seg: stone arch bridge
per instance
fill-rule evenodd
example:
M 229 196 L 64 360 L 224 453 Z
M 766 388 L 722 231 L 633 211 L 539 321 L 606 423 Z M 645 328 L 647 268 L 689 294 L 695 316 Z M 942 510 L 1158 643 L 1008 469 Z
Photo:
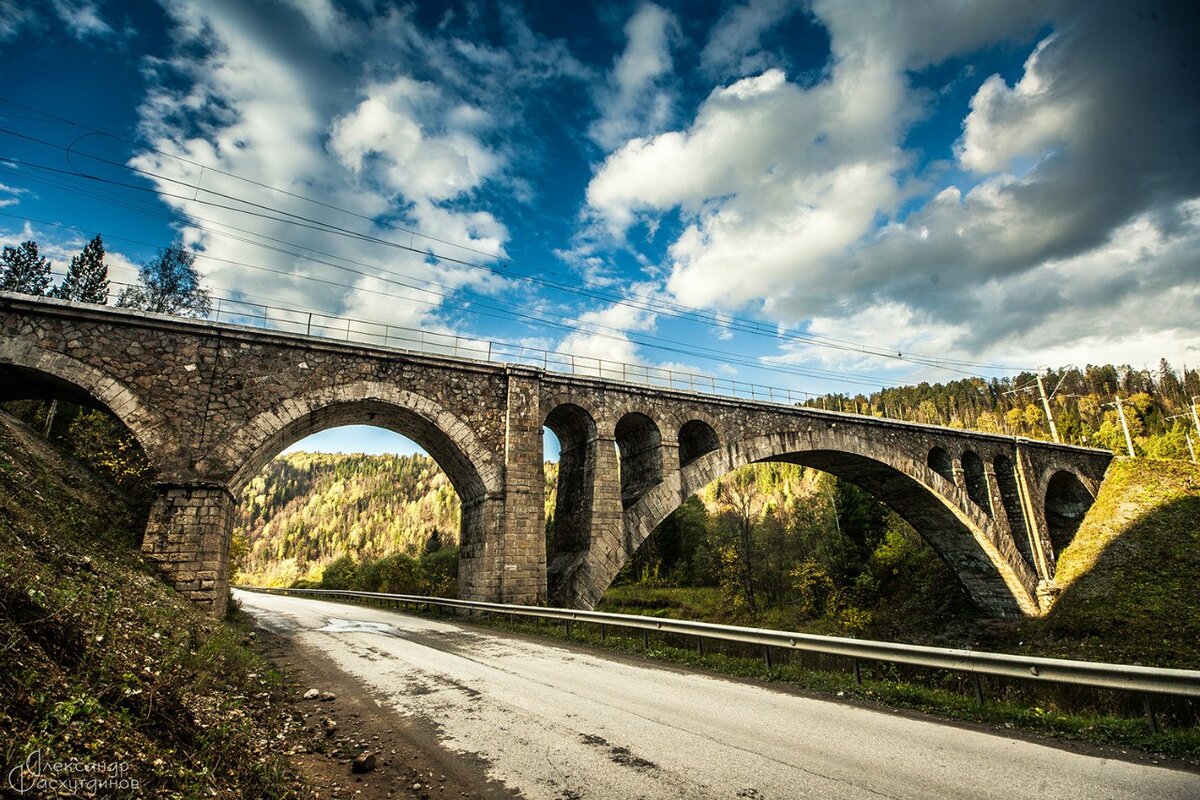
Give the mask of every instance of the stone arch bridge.
M 220 615 L 228 596 L 230 535 L 240 488 L 286 446 L 314 432 L 345 424 L 371 424 L 393 429 L 422 445 L 447 473 L 463 504 L 458 592 L 466 599 L 590 608 L 648 534 L 692 493 L 736 467 L 759 461 L 788 461 L 833 473 L 872 493 L 913 525 L 948 563 L 979 607 L 998 615 L 1036 615 L 1047 609 L 1054 592 L 1055 557 L 1092 501 L 1112 456 L 1109 452 L 862 416 L 669 390 L 508 365 L 451 358 L 0 292 L 0 399 L 57 398 L 110 410 L 132 431 L 156 469 L 156 491 L 142 552 L 176 588 Z M 561 443 L 555 553 L 545 552 L 542 426 L 553 429 Z

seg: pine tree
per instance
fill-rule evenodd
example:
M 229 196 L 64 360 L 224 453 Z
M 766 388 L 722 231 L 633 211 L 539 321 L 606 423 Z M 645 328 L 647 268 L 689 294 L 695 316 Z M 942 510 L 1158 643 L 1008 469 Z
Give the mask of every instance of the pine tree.
M 86 244 L 80 254 L 72 258 L 67 274 L 62 283 L 50 295 L 62 299 L 99 304 L 107 304 L 109 291 L 108 269 L 104 261 L 106 253 L 101 236 L 97 235 Z
M 118 300 L 118 306 L 159 313 L 191 317 L 204 317 L 209 314 L 211 306 L 210 292 L 202 286 L 201 279 L 194 266 L 195 255 L 177 243 L 161 252 L 157 258 L 139 267 L 139 285 L 124 289 Z
M 5 246 L 0 261 L 0 290 L 42 296 L 51 283 L 49 262 L 39 255 L 37 241 L 30 240 L 24 242 L 16 248 Z

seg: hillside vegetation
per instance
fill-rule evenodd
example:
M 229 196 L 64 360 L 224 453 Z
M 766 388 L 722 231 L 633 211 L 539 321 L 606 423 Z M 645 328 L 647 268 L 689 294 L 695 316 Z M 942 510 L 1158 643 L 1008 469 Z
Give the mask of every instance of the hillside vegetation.
M 1052 439 L 1037 383 L 1040 376 L 1061 438 L 1066 443 L 1102 448 L 1126 455 L 1128 451 L 1115 399 L 1120 396 L 1136 456 L 1188 459 L 1187 436 L 1198 439 L 1189 411 L 1190 398 L 1200 395 L 1200 370 L 1185 368 L 1178 372 L 1163 358 L 1156 369 L 1136 369 L 1129 365 L 1088 365 L 1083 369 L 1068 367 L 1048 370 L 1040 375 L 1024 372 L 1011 377 L 988 380 L 974 377 L 943 383 L 928 383 L 884 389 L 868 395 L 828 395 L 809 400 L 806 405 L 925 423 L 1041 439 Z
M 117 764 L 104 775 L 86 774 L 85 779 L 113 779 L 119 783 L 77 786 L 77 796 L 136 796 L 248 798 L 294 796 L 296 790 L 275 748 L 278 736 L 296 728 L 285 707 L 279 675 L 245 646 L 245 636 L 227 624 L 207 618 L 147 570 L 136 548 L 145 510 L 61 454 L 26 426 L 0 411 L 0 677 L 0 761 L 7 771 L 40 752 L 42 778 L 80 778 L 79 773 L 54 772 L 53 764 Z M 46 797 L 57 793 L 37 786 L 25 796 Z
M 235 553 L 239 556 L 237 581 L 250 585 L 287 586 L 299 579 L 319 580 L 324 569 L 336 559 L 347 557 L 359 563 L 398 553 L 415 556 L 429 547 L 456 546 L 459 534 L 460 501 L 446 476 L 429 456 L 377 456 L 296 452 L 275 458 L 242 492 L 235 527 Z
M 1057 579 L 1063 592 L 1049 615 L 1019 626 L 1019 641 L 1045 654 L 1163 666 L 1200 668 L 1200 467 L 1177 461 L 1121 458 L 1111 466 L 1097 498 L 1070 545 L 1059 556 Z

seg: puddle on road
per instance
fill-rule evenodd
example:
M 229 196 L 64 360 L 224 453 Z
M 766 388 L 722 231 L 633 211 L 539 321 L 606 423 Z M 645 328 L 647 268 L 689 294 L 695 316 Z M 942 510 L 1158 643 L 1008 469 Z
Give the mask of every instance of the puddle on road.
M 319 630 L 323 632 L 338 633 L 352 633 L 356 632 L 377 633 L 394 636 L 399 635 L 399 631 L 391 624 L 379 622 L 348 620 L 336 618 L 329 618 L 327 625 Z

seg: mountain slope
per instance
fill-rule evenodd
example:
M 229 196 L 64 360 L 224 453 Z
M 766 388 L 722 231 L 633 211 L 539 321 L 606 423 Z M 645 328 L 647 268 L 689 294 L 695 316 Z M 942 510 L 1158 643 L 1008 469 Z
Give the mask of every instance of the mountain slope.
M 377 456 L 296 452 L 275 459 L 243 490 L 234 535 L 245 543 L 237 580 L 251 585 L 288 585 L 300 577 L 314 577 L 333 559 L 347 555 L 360 562 L 397 552 L 419 553 L 434 535 L 443 546 L 458 544 L 460 506 L 454 487 L 429 456 Z
M 1176 460 L 1119 459 L 1112 464 L 1098 495 L 1071 544 L 1060 553 L 1057 578 L 1063 592 L 1048 616 L 1024 625 L 1025 642 L 1045 652 L 1102 660 L 1145 663 L 1149 665 L 1200 668 L 1200 467 Z
M 119 764 L 126 783 L 79 790 L 78 796 L 281 797 L 294 791 L 282 760 L 271 749 L 283 745 L 275 737 L 297 727 L 284 712 L 278 674 L 244 645 L 243 636 L 227 624 L 204 616 L 151 573 L 138 554 L 137 539 L 145 519 L 136 505 L 59 452 L 25 425 L 0 411 L 0 677 L 0 763 L 5 764 L 5 778 L 22 779 L 8 769 L 40 759 L 42 778 L 56 777 L 53 764 Z M 25 796 L 49 796 L 53 791 L 35 788 Z

